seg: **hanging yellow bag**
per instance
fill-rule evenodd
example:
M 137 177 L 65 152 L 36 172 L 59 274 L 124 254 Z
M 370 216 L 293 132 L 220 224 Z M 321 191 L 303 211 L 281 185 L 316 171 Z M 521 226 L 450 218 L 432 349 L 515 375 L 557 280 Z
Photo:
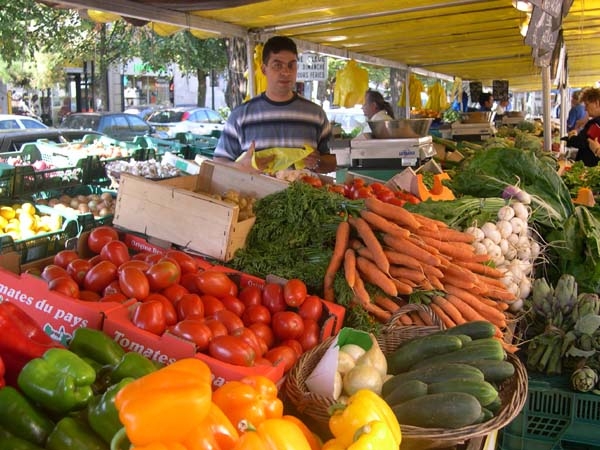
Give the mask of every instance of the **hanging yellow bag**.
M 255 47 L 254 52 L 253 62 L 254 68 L 254 92 L 258 94 L 266 91 L 267 85 L 267 80 L 261 69 L 262 65 L 262 61 L 263 45 L 258 43 Z M 248 101 L 249 99 L 253 97 L 253 93 L 248 90 L 244 101 Z M 248 79 L 249 75 L 248 71 L 245 72 L 245 78 Z
M 421 97 L 421 93 L 425 90 L 424 86 L 414 73 L 411 73 L 409 80 L 409 97 L 410 107 L 419 109 L 423 107 Z M 406 84 L 404 84 L 402 89 L 402 93 L 398 102 L 398 106 L 405 107 L 406 103 Z
M 304 148 L 296 148 L 276 147 L 253 152 L 252 158 L 252 167 L 268 174 L 274 174 L 279 171 L 288 169 L 292 167 L 299 170 L 305 168 L 304 159 L 309 155 L 315 151 L 311 146 L 305 145 Z M 243 157 L 243 154 L 238 160 Z
M 356 61 L 350 59 L 344 67 L 336 72 L 336 80 L 334 88 L 334 97 L 333 104 L 350 108 L 363 103 L 366 90 L 368 89 L 368 74 L 367 70 L 360 67 Z

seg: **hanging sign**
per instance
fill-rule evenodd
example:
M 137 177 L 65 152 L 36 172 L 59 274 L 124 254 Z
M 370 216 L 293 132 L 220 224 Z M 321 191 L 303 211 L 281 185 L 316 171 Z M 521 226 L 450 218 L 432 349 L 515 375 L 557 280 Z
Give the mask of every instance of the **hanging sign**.
M 509 84 L 508 80 L 493 80 L 492 85 L 492 90 L 494 99 L 498 102 L 503 101 L 507 101 L 509 98 Z
M 473 81 L 469 83 L 469 92 L 470 98 L 472 103 L 478 103 L 481 95 L 483 91 L 483 87 L 481 82 Z
M 327 57 L 311 53 L 306 53 L 298 55 L 298 62 L 297 81 L 327 80 Z

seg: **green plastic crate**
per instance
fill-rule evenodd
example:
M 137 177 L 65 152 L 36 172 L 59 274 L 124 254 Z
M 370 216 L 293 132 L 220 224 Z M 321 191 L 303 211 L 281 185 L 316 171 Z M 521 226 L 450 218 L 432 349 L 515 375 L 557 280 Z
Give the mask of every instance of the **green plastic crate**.
M 530 374 L 528 386 L 528 397 L 523 409 L 515 419 L 502 430 L 499 450 L 567 450 L 585 448 L 589 450 L 600 450 L 600 396 L 594 394 L 577 392 L 570 389 L 568 377 L 562 376 L 550 377 Z
M 14 169 L 13 184 L 11 198 L 22 197 L 34 194 L 41 191 L 71 187 L 82 184 L 83 174 L 83 164 L 81 160 L 75 167 L 59 168 L 37 171 L 31 166 L 16 166 Z

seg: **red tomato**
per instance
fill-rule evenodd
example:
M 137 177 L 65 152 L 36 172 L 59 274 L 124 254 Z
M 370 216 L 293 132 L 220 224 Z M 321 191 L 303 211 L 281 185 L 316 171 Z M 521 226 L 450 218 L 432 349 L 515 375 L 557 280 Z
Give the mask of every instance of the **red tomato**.
M 158 301 L 149 301 L 136 304 L 131 320 L 136 327 L 157 335 L 162 335 L 166 329 L 166 321 L 164 313 L 164 308 L 162 303 Z
M 191 293 L 201 294 L 201 293 L 197 285 L 196 280 L 198 273 L 183 273 L 179 283 Z
M 299 338 L 302 334 L 304 330 L 304 324 L 303 320 L 298 313 L 291 311 L 280 311 L 273 315 L 271 324 L 275 337 L 280 341 Z
M 319 321 L 321 317 L 323 309 L 323 303 L 321 299 L 317 296 L 309 295 L 298 309 L 298 313 L 304 320 L 308 319 L 312 319 L 316 321 Z
M 294 339 L 287 339 L 289 340 L 282 341 L 279 345 L 287 346 L 293 349 L 296 354 L 297 358 L 301 356 L 303 352 L 303 348 L 301 344 L 298 340 Z
M 343 185 L 335 184 L 328 184 L 327 186 L 327 190 L 330 192 L 336 193 L 341 195 L 345 195 L 345 188 Z
M 103 261 L 103 258 L 99 255 L 101 254 L 98 254 L 89 259 L 89 260 L 92 266 L 94 266 L 98 264 L 99 262 Z
M 258 322 L 250 325 L 249 327 L 255 334 L 258 338 L 263 340 L 268 348 L 270 348 L 274 345 L 275 339 L 272 329 L 268 325 L 263 323 Z
M 241 317 L 246 307 L 237 297 L 232 296 L 228 294 L 228 295 L 223 296 L 220 300 L 226 309 L 234 313 L 239 317 Z
M 113 281 L 117 278 L 117 267 L 114 263 L 105 260 L 100 262 L 92 267 L 85 275 L 83 285 L 85 289 L 100 292 Z
M 405 200 L 398 198 L 392 198 L 388 200 L 387 203 L 397 206 L 403 207 L 406 202 Z
M 262 305 L 253 305 L 248 307 L 247 307 L 242 315 L 242 320 L 246 326 L 256 323 L 263 323 L 267 325 L 271 324 L 271 314 L 269 310 L 266 306 Z
M 124 242 L 118 240 L 114 240 L 107 243 L 103 246 L 101 250 L 100 255 L 102 259 L 110 261 L 118 267 L 124 263 L 130 260 L 129 250 L 127 246 Z
M 146 259 L 153 253 L 147 252 L 138 252 L 140 253 L 136 253 L 133 255 L 131 257 L 132 260 L 137 260 L 146 261 Z
M 115 292 L 115 293 L 104 295 L 99 299 L 99 302 L 110 302 L 123 303 L 129 299 L 123 294 L 119 292 Z
M 56 278 L 62 277 L 69 276 L 67 270 L 57 265 L 53 264 L 48 264 L 50 265 L 45 266 L 41 274 L 41 278 L 48 282 Z
M 238 297 L 241 302 L 247 307 L 253 305 L 257 305 L 262 303 L 262 291 L 260 287 L 254 286 L 246 286 L 239 291 Z
M 92 291 L 84 290 L 80 290 L 79 293 L 78 298 L 83 301 L 97 302 L 100 301 L 101 297 L 99 293 Z
M 276 283 L 266 283 L 262 293 L 262 304 L 267 307 L 272 314 L 278 312 L 283 311 L 288 308 L 283 296 L 283 289 L 281 285 Z
M 156 263 L 160 261 L 163 257 L 163 255 L 162 254 L 154 253 L 148 253 L 145 259 L 145 261 L 149 263 L 151 265 Z
M 230 295 L 237 296 L 238 291 L 237 286 L 229 277 L 226 273 L 215 271 L 205 271 L 203 272 L 199 272 L 196 279 L 196 283 L 198 288 L 203 294 L 212 295 L 218 298 L 220 298 L 228 294 Z
M 194 318 L 198 319 L 202 319 L 205 315 L 204 304 L 201 298 L 198 294 L 190 293 L 183 295 L 175 304 L 175 308 L 177 312 L 177 316 L 179 320 L 190 319 Z
M 284 284 L 283 291 L 283 295 L 285 302 L 288 306 L 294 307 L 298 307 L 305 301 L 307 294 L 307 288 L 305 284 L 302 280 L 298 279 L 290 279 Z
M 224 304 L 217 298 L 211 295 L 202 295 L 201 297 L 204 304 L 205 316 L 212 316 L 218 311 L 225 309 Z
M 263 356 L 268 360 L 274 365 L 283 364 L 284 372 L 288 372 L 293 366 L 297 360 L 297 356 L 295 351 L 291 347 L 282 345 L 272 348 Z
M 234 313 L 226 309 L 224 309 L 215 312 L 212 316 L 213 317 L 220 322 L 224 324 L 230 334 L 234 332 L 236 329 L 244 327 L 244 325 L 240 317 Z
M 161 289 L 161 294 L 168 298 L 172 303 L 176 303 L 183 295 L 189 293 L 187 289 L 180 284 L 173 284 L 162 290 Z
M 59 277 L 51 279 L 48 283 L 49 290 L 58 292 L 69 297 L 78 298 L 80 290 L 78 285 L 70 276 L 66 275 L 66 276 Z
M 311 349 L 316 346 L 319 342 L 320 332 L 320 328 L 318 324 L 315 320 L 310 319 L 306 319 L 304 322 L 304 331 L 298 339 L 302 347 L 303 351 L 307 351 Z
M 117 279 L 112 281 L 103 289 L 102 294 L 104 296 L 111 295 L 117 293 L 123 294 L 126 297 L 122 292 L 122 291 L 119 284 L 118 277 Z
M 144 300 L 150 293 L 150 288 L 148 280 L 145 274 L 139 269 L 132 267 L 123 269 L 118 275 L 119 286 L 124 295 L 131 298 L 134 298 L 140 301 Z
M 101 226 L 95 228 L 91 230 L 88 236 L 87 241 L 88 248 L 93 252 L 99 254 L 106 243 L 111 241 L 120 239 L 118 233 L 115 228 L 108 226 Z
M 200 319 L 187 319 L 180 321 L 168 328 L 169 332 L 174 335 L 193 342 L 196 346 L 198 351 L 204 352 L 208 349 L 208 345 L 213 336 L 210 328 Z
M 210 342 L 208 348 L 209 355 L 221 361 L 235 365 L 246 366 L 253 366 L 256 355 L 254 350 L 250 345 L 240 338 L 232 335 L 226 335 L 222 336 L 215 336 Z
M 118 272 L 120 273 L 123 269 L 128 268 L 135 268 L 141 270 L 142 272 L 146 272 L 149 269 L 150 265 L 148 262 L 142 260 L 130 259 L 130 260 L 125 262 L 118 266 Z
M 174 304 L 168 299 L 165 296 L 158 293 L 151 293 L 143 300 L 144 302 L 151 301 L 158 301 L 163 304 L 164 310 L 165 319 L 167 326 L 175 325 L 178 321 L 178 316 Z
M 368 198 L 374 196 L 374 194 L 370 188 L 365 186 L 365 187 L 358 188 L 354 193 L 354 199 Z
M 81 286 L 85 277 L 86 273 L 91 269 L 92 265 L 89 260 L 77 258 L 69 262 L 66 268 L 67 273 Z
M 152 265 L 146 272 L 146 275 L 149 281 L 151 290 L 156 291 L 163 289 L 173 284 L 179 283 L 181 276 L 180 270 L 177 263 L 166 260 L 162 260 Z
M 227 328 L 223 324 L 213 317 L 205 317 L 204 322 L 210 329 L 213 337 L 227 335 L 228 333 Z
M 254 350 L 257 357 L 262 356 L 268 349 L 266 345 L 262 339 L 259 339 L 254 332 L 250 328 L 242 327 L 237 329 L 230 333 L 233 337 L 234 336 L 238 337 L 250 345 Z
M 73 250 L 61 250 L 54 256 L 53 261 L 54 264 L 67 269 L 68 264 L 72 261 L 80 258 L 77 252 Z
M 378 193 L 384 190 L 389 190 L 383 183 L 377 182 L 371 182 L 369 186 L 372 191 L 377 194 Z
M 198 271 L 198 265 L 196 261 L 193 257 L 186 253 L 182 251 L 178 250 L 170 250 L 166 252 L 165 257 L 170 258 L 174 260 L 178 263 L 180 267 L 181 273 L 193 273 Z
M 391 200 L 395 198 L 395 196 L 394 192 L 388 189 L 380 191 L 376 194 L 377 198 L 382 201 L 387 203 Z

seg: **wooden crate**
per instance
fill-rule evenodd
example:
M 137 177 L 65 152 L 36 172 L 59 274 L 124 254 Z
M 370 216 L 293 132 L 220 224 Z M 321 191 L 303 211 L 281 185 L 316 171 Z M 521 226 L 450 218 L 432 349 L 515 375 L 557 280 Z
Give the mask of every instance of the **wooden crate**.
M 215 199 L 209 194 L 222 194 L 229 189 L 234 189 L 243 195 L 259 198 L 286 188 L 288 183 L 264 175 L 249 173 L 231 166 L 207 161 L 202 164 L 199 174 L 154 181 L 124 173 L 120 181 L 113 223 L 119 227 L 172 243 L 221 261 L 230 261 L 237 249 L 244 247 L 247 235 L 255 222 L 254 218 L 238 221 L 239 206 Z

